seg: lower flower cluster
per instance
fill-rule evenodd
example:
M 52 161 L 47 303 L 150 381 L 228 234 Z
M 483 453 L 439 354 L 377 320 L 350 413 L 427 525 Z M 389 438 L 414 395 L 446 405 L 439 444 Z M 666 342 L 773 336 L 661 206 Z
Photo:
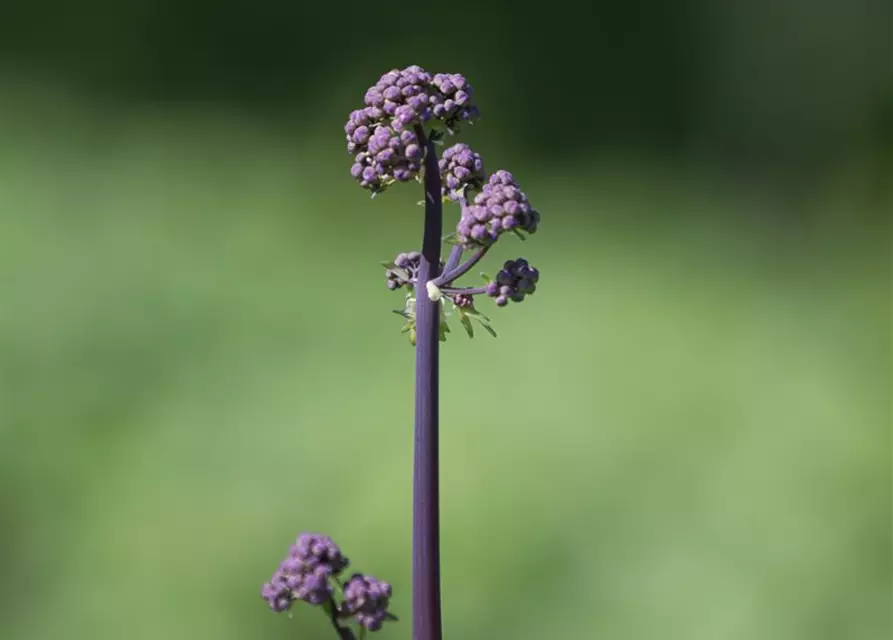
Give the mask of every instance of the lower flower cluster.
M 516 260 L 506 261 L 503 268 L 497 274 L 494 282 L 490 282 L 486 288 L 487 295 L 494 298 L 497 306 L 505 306 L 509 301 L 520 302 L 524 300 L 525 296 L 533 294 L 536 289 L 536 284 L 539 279 L 539 271 L 531 266 L 523 257 Z
M 263 585 L 261 594 L 273 611 L 278 613 L 288 611 L 297 600 L 316 606 L 324 606 L 334 622 L 350 618 L 369 631 L 380 630 L 384 621 L 397 619 L 387 611 L 392 590 L 390 585 L 371 576 L 355 572 L 343 583 L 340 576 L 349 565 L 349 559 L 344 556 L 336 543 L 328 536 L 310 533 L 301 533 L 290 547 L 287 557 L 282 561 L 269 582 Z

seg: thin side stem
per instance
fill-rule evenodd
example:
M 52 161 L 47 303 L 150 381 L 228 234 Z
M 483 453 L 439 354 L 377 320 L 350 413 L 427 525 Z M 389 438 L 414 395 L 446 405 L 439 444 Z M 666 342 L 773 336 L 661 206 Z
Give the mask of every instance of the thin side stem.
M 485 256 L 490 247 L 482 247 L 475 251 L 469 259 L 461 265 L 453 269 L 446 269 L 440 277 L 435 280 L 434 284 L 439 287 L 452 282 L 456 280 L 466 273 Z
M 449 256 L 442 273 L 446 273 L 456 268 L 461 260 L 464 250 L 464 249 L 460 244 L 455 244 L 452 249 Z M 463 210 L 467 207 L 467 200 L 464 195 L 459 197 L 458 201 Z
M 444 268 L 443 273 L 447 273 L 456 268 L 460 261 L 464 250 L 463 250 L 462 246 L 457 244 L 453 246 Z
M 455 295 L 459 294 L 466 295 L 477 295 L 486 293 L 486 287 L 472 288 L 454 288 L 446 287 L 441 289 L 441 292 L 448 295 Z
M 339 640 L 356 640 L 355 634 L 353 632 L 350 628 L 341 626 L 338 619 L 338 611 L 333 602 L 330 600 L 327 606 L 330 612 L 330 621 L 339 637 Z
M 440 593 L 439 530 L 439 463 L 438 459 L 439 353 L 439 302 L 430 301 L 425 284 L 439 275 L 442 222 L 441 178 L 434 143 L 426 137 L 422 126 L 416 126 L 416 134 L 426 147 L 424 183 L 425 197 L 425 218 L 421 257 L 416 286 L 416 391 L 413 488 L 412 583 L 413 640 L 442 640 Z

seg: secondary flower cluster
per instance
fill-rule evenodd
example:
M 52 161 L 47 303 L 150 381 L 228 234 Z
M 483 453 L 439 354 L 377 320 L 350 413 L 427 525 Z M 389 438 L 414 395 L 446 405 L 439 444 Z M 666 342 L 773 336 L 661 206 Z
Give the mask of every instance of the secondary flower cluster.
M 443 195 L 454 201 L 464 197 L 466 188 L 475 189 L 480 189 L 486 179 L 481 156 L 464 143 L 458 143 L 444 151 L 439 163 L 443 187 Z
M 538 270 L 530 266 L 524 258 L 505 262 L 503 269 L 498 272 L 494 281 L 489 283 L 486 288 L 487 295 L 494 298 L 497 306 L 505 306 L 509 300 L 516 302 L 522 302 L 526 295 L 532 295 L 535 291 L 539 276 Z
M 414 126 L 440 120 L 451 132 L 460 122 L 473 120 L 479 113 L 473 101 L 473 89 L 464 77 L 458 74 L 430 74 L 418 66 L 410 66 L 403 69 L 394 69 L 384 74 L 377 83 L 368 89 L 364 97 L 365 107 L 352 112 L 345 127 L 348 152 L 356 157 L 350 172 L 364 187 L 377 194 L 395 182 L 404 182 L 414 179 L 420 172 L 424 151 L 413 130 Z
M 493 244 L 503 232 L 516 230 L 532 233 L 536 231 L 540 217 L 538 212 L 531 207 L 526 195 L 520 188 L 511 172 L 499 170 L 492 174 L 480 193 L 475 196 L 473 204 L 464 207 L 457 229 L 458 241 L 467 246 L 488 246 Z
M 335 596 L 340 574 L 349 566 L 349 561 L 330 537 L 318 534 L 302 533 L 290 547 L 287 557 L 282 561 L 269 582 L 263 585 L 261 594 L 273 611 L 278 613 L 289 610 L 293 603 L 299 600 L 318 606 L 330 603 L 337 618 L 353 618 L 361 625 L 370 630 L 378 630 L 384 620 L 394 618 L 387 610 L 392 589 L 389 584 L 358 573 L 353 574 L 345 583 L 342 602 L 338 603 Z
M 362 626 L 372 631 L 379 630 L 388 616 L 387 610 L 392 592 L 390 585 L 373 577 L 355 573 L 345 584 L 343 590 L 344 601 L 342 607 L 345 614 L 354 616 L 357 622 Z
M 386 267 L 386 284 L 388 289 L 393 291 L 403 287 L 411 290 L 415 285 L 422 255 L 418 252 L 399 253 L 390 265 L 384 263 Z M 444 266 L 444 263 L 441 259 L 440 264 L 441 270 Z

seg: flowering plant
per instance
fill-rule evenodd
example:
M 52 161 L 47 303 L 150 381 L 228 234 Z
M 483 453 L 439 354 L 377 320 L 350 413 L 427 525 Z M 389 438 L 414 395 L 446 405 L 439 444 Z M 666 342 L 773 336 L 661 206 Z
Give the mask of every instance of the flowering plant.
M 399 182 L 419 181 L 423 184 L 425 213 L 421 251 L 401 253 L 384 265 L 388 290 L 407 290 L 403 309 L 395 311 L 407 320 L 403 327 L 416 351 L 416 385 L 413 492 L 412 580 L 413 640 L 441 640 L 439 557 L 438 387 L 439 344 L 449 332 L 447 317 L 454 313 L 470 337 L 474 337 L 474 320 L 495 337 L 489 318 L 476 309 L 476 296 L 493 299 L 498 308 L 521 301 L 536 291 L 540 273 L 523 258 L 509 261 L 481 287 L 461 287 L 456 282 L 478 264 L 500 237 L 510 233 L 523 239 L 537 230 L 540 217 L 510 172 L 500 169 L 487 176 L 481 156 L 462 142 L 445 149 L 438 160 L 437 147 L 464 124 L 471 124 L 479 117 L 474 91 L 464 76 L 457 74 L 431 74 L 416 65 L 387 72 L 365 94 L 363 108 L 352 111 L 345 127 L 348 151 L 353 157 L 351 175 L 374 197 Z M 262 593 L 273 611 L 287 611 L 297 599 L 323 608 L 341 638 L 356 638 L 352 630 L 343 624 L 351 619 L 359 625 L 359 634 L 380 630 L 383 622 L 396 619 L 388 610 L 391 585 L 359 572 L 344 580 L 340 576 L 349 563 L 329 537 L 302 533 Z M 443 239 L 443 203 L 457 203 L 462 210 L 455 231 Z M 453 245 L 446 261 L 441 260 L 441 244 L 445 239 Z

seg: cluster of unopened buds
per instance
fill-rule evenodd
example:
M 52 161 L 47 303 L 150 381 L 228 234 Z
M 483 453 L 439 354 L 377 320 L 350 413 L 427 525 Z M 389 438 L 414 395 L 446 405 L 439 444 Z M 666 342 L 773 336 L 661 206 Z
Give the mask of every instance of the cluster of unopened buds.
M 500 169 L 487 175 L 481 156 L 463 142 L 445 148 L 438 162 L 442 185 L 442 200 L 459 204 L 461 211 L 455 231 L 446 238 L 453 246 L 449 259 L 441 263 L 438 277 L 421 284 L 417 280 L 420 253 L 399 253 L 394 260 L 384 263 L 387 287 L 391 290 L 408 289 L 404 308 L 394 311 L 407 320 L 403 329 L 414 343 L 415 331 L 414 307 L 416 291 L 422 290 L 433 300 L 449 302 L 469 335 L 473 336 L 472 318 L 494 335 L 489 319 L 475 308 L 475 296 L 491 297 L 500 308 L 511 302 L 521 302 L 535 291 L 539 273 L 522 258 L 504 263 L 504 268 L 492 279 L 485 276 L 486 287 L 461 287 L 455 282 L 471 270 L 501 237 L 507 234 L 523 238 L 536 232 L 540 218 L 511 172 Z M 374 196 L 392 184 L 419 178 L 425 159 L 425 137 L 441 142 L 446 134 L 455 134 L 460 123 L 473 121 L 479 115 L 472 87 L 463 76 L 456 74 L 430 74 L 417 65 L 386 72 L 365 94 L 365 106 L 351 113 L 346 128 L 348 152 L 355 157 L 351 173 Z M 445 340 L 449 331 L 446 313 L 441 313 L 440 339 Z
M 350 562 L 331 538 L 320 534 L 302 533 L 290 547 L 287 557 L 282 561 L 269 582 L 262 586 L 262 596 L 267 602 L 271 610 L 278 613 L 289 611 L 295 602 L 301 601 L 323 609 L 342 638 L 355 638 L 353 632 L 342 623 L 352 621 L 359 625 L 361 633 L 380 630 L 385 621 L 397 619 L 387 611 L 393 590 L 389 584 L 368 575 L 355 573 L 344 579 L 343 575 Z

